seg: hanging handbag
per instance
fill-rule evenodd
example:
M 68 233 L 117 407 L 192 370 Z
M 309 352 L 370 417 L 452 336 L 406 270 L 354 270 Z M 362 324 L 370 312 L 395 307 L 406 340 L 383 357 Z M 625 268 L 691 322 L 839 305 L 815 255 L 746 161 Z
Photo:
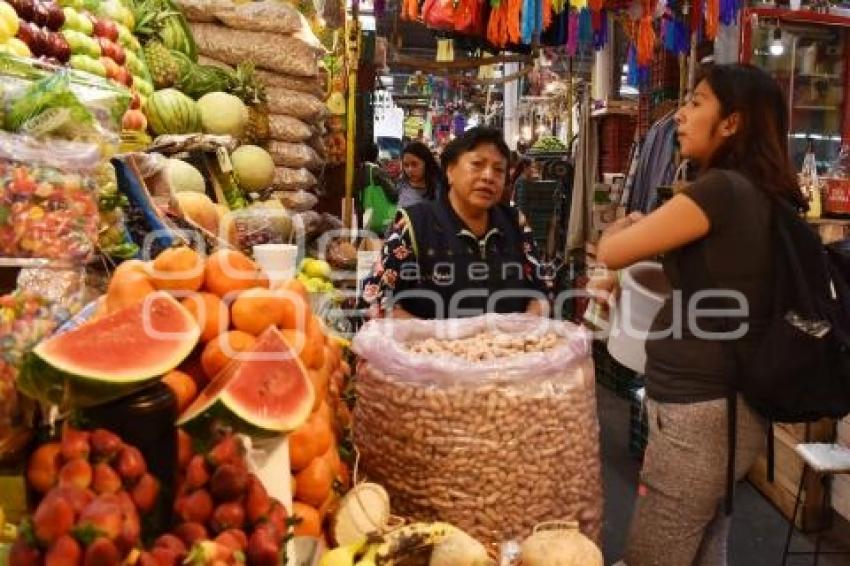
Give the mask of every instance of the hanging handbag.
M 387 228 L 396 216 L 397 206 L 390 201 L 381 185 L 375 184 L 373 177 L 373 167 L 369 165 L 369 184 L 363 189 L 362 198 L 362 205 L 365 218 L 368 210 L 372 212 L 369 216 L 367 228 L 380 235 L 384 234 Z
M 426 0 L 422 10 L 422 17 L 423 21 L 427 27 L 438 30 L 454 30 L 454 26 L 456 11 L 454 0 Z

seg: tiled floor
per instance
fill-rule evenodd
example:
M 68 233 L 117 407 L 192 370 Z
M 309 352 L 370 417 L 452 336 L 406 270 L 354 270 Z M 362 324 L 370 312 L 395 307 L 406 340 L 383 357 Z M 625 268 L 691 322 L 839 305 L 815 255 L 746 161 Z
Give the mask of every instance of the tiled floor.
M 628 452 L 629 403 L 603 388 L 599 388 L 599 416 L 602 429 L 602 452 L 605 498 L 604 551 L 607 565 L 620 560 L 634 501 L 639 464 Z M 729 566 L 779 566 L 787 527 L 785 520 L 774 507 L 747 483 L 742 483 L 738 489 L 730 543 Z M 850 525 L 839 520 L 830 537 L 844 544 L 844 550 L 850 550 Z M 844 556 L 824 556 L 818 563 L 822 566 L 850 566 L 850 555 Z M 811 542 L 804 537 L 795 536 L 795 550 L 804 550 L 812 548 Z M 795 557 L 789 561 L 789 566 L 813 564 L 811 557 Z

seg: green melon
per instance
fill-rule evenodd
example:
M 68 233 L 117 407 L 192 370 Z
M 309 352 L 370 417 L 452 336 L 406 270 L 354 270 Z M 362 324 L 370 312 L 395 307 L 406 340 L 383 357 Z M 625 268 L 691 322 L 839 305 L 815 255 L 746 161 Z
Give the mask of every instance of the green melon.
M 77 408 L 88 407 L 120 398 L 143 388 L 180 364 L 192 351 L 198 341 L 200 329 L 192 315 L 178 302 L 167 293 L 157 292 L 151 294 L 143 301 L 43 341 L 37 345 L 25 360 L 17 385 L 24 394 L 41 401 Z
M 201 131 L 200 113 L 195 102 L 187 96 L 178 90 L 169 88 L 157 91 L 150 97 L 144 107 L 144 112 L 148 120 L 149 127 L 155 135 L 174 134 L 187 134 Z
M 270 327 L 258 337 L 252 350 L 241 353 L 205 388 L 194 402 L 180 417 L 177 424 L 185 429 L 194 437 L 205 438 L 209 436 L 213 428 L 222 425 L 251 436 L 274 437 L 294 430 L 303 424 L 311 413 L 315 397 L 315 393 L 310 379 L 296 352 L 291 348 L 276 328 Z

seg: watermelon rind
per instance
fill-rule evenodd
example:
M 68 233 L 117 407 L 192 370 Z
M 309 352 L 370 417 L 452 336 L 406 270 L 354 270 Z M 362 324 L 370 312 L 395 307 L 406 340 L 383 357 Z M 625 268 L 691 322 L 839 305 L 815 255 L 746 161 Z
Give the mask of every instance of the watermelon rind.
M 26 356 L 16 386 L 25 395 L 44 402 L 75 408 L 84 408 L 111 401 L 133 393 L 156 381 L 164 374 L 178 366 L 193 351 L 200 335 L 200 329 L 191 314 L 167 293 L 158 292 L 148 296 L 147 301 L 165 301 L 185 323 L 178 337 L 168 339 L 169 351 L 165 352 L 157 363 L 140 366 L 131 366 L 134 356 L 133 352 L 127 352 L 127 365 L 122 369 L 117 366 L 109 371 L 91 368 L 62 358 L 62 352 L 51 348 L 52 340 L 66 340 L 79 328 L 43 341 Z M 114 317 L 127 316 L 130 310 L 141 308 L 135 304 L 107 316 L 103 320 L 110 320 Z M 95 352 L 102 345 L 94 343 L 90 345 Z M 144 331 L 141 325 L 138 332 Z
M 237 432 L 253 437 L 276 437 L 294 430 L 301 426 L 311 414 L 316 394 L 307 371 L 296 354 L 292 353 L 292 360 L 302 378 L 306 391 L 295 409 L 289 409 L 283 414 L 273 416 L 266 414 L 265 409 L 248 407 L 228 391 L 228 384 L 223 385 L 218 381 L 228 379 L 241 362 L 236 358 L 207 386 L 211 388 L 220 387 L 220 391 L 204 402 L 203 393 L 178 419 L 177 424 L 193 437 L 204 438 L 208 437 L 214 429 L 223 426 Z M 290 348 L 281 336 L 280 341 L 285 347 Z M 279 332 L 273 328 L 269 328 L 265 332 Z M 256 342 L 261 343 L 262 335 Z

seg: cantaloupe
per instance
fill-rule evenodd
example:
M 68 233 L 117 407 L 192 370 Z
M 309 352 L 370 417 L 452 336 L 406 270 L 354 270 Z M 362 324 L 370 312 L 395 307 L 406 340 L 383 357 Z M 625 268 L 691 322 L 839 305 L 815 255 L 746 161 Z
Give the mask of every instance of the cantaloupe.
M 239 185 L 246 192 L 256 192 L 264 190 L 270 187 L 275 177 L 275 165 L 272 157 L 267 151 L 260 147 L 252 145 L 245 145 L 236 149 L 231 156 L 234 174 Z
M 205 181 L 203 176 L 195 167 L 190 164 L 178 159 L 169 159 L 165 169 L 165 174 L 171 189 L 176 192 L 190 191 L 205 194 Z
M 236 96 L 223 92 L 212 92 L 203 96 L 196 102 L 200 112 L 202 126 L 205 133 L 216 135 L 230 135 L 236 138 L 241 138 L 244 132 L 244 128 L 248 118 L 248 110 L 244 103 Z
M 200 193 L 187 191 L 175 193 L 174 197 L 177 202 L 180 212 L 187 218 L 191 220 L 199 226 L 214 234 L 218 233 L 219 222 L 216 207 L 209 197 Z

